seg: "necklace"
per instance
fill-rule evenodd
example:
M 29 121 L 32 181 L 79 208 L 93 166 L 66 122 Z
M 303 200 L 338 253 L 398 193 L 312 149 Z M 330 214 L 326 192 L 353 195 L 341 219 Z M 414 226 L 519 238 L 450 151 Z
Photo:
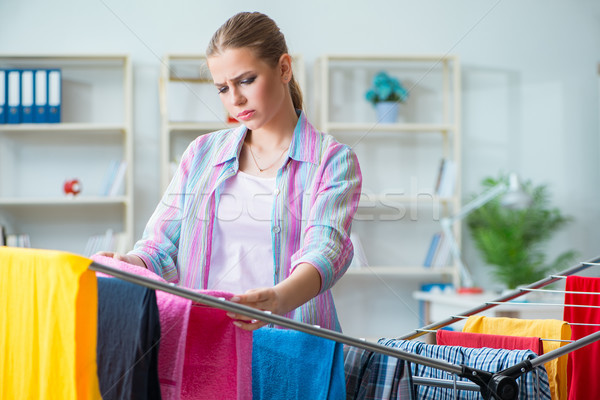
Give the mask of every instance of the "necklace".
M 283 155 L 288 149 L 288 148 L 284 149 L 280 155 L 268 166 L 264 168 L 261 168 L 258 163 L 252 149 L 252 145 L 248 142 L 248 148 L 249 146 L 250 153 L 255 165 L 261 173 L 264 171 L 268 170 L 274 166 L 281 158 Z

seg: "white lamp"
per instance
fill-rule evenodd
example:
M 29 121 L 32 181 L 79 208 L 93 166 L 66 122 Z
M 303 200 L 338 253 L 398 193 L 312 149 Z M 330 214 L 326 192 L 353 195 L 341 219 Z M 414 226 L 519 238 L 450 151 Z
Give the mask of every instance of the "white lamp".
M 440 221 L 443 233 L 450 245 L 450 250 L 454 261 L 458 266 L 460 274 L 460 286 L 463 288 L 473 288 L 473 279 L 468 269 L 462 260 L 460 248 L 455 239 L 452 228 L 456 222 L 461 220 L 472 212 L 486 204 L 498 196 L 503 195 L 501 202 L 501 206 L 513 209 L 520 209 L 525 208 L 530 204 L 531 200 L 530 196 L 524 192 L 517 175 L 512 172 L 509 176 L 509 181 L 508 185 L 503 182 L 501 182 L 463 206 L 461 210 L 456 215 L 443 218 Z

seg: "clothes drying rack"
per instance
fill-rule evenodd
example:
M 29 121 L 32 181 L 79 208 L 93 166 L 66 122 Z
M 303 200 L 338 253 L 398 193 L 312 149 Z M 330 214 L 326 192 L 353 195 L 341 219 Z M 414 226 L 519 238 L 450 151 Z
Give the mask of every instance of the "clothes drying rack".
M 442 360 L 427 357 L 343 334 L 339 332 L 304 323 L 229 301 L 224 298 L 215 297 L 168 283 L 158 281 L 113 268 L 93 261 L 88 269 L 119 278 L 126 281 L 179 296 L 208 306 L 242 315 L 286 328 L 295 330 L 355 347 L 444 371 L 466 379 L 471 382 L 461 381 L 413 377 L 414 384 L 444 387 L 464 390 L 479 391 L 484 399 L 512 400 L 518 398 L 518 388 L 517 379 L 545 363 L 600 340 L 600 331 L 596 332 L 532 359 L 523 361 L 513 366 L 497 372 L 491 372 L 450 363 Z M 525 294 L 542 288 L 568 276 L 576 274 L 592 266 L 600 266 L 600 256 L 590 261 L 581 263 L 562 272 L 511 292 L 492 301 L 485 303 L 458 316 L 452 316 L 442 321 L 427 325 L 399 338 L 408 340 L 415 339 L 425 334 L 452 324 L 466 317 L 477 314 L 519 297 Z

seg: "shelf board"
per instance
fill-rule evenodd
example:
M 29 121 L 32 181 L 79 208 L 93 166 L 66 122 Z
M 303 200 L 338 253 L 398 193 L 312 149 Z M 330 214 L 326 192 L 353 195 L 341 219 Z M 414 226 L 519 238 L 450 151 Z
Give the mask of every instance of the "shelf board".
M 227 124 L 229 123 L 214 121 L 216 122 L 172 122 L 168 123 L 168 130 L 172 132 L 175 131 L 214 131 L 231 128 L 235 128 L 239 126 L 239 124 Z
M 424 193 L 420 196 L 407 196 L 399 194 L 395 195 L 378 194 L 378 195 L 371 196 L 367 199 L 361 198 L 358 207 L 361 208 L 375 208 L 380 206 L 384 207 L 385 205 L 390 203 L 411 204 L 422 204 L 426 199 L 428 203 L 431 199 L 431 204 L 448 203 L 455 201 L 455 197 L 441 197 L 426 193 Z
M 18 132 L 39 133 L 41 134 L 49 132 L 72 133 L 76 134 L 85 133 L 121 133 L 127 130 L 124 124 L 87 123 L 53 123 L 51 124 L 6 124 L 0 125 L 0 132 Z
M 329 122 L 325 124 L 324 130 L 329 133 L 337 131 L 360 132 L 392 132 L 396 134 L 404 132 L 408 133 L 413 132 L 430 132 L 434 133 L 439 132 L 446 133 L 454 130 L 454 125 L 450 124 L 432 124 L 410 123 L 380 123 L 376 122 L 368 123 L 347 123 Z
M 457 56 L 444 54 L 404 55 L 369 54 L 368 54 L 328 54 L 323 57 L 331 61 L 377 62 L 385 61 L 408 62 L 439 62 L 447 60 L 455 60 Z
M 369 267 L 349 268 L 345 274 L 345 276 L 388 276 L 411 277 L 419 278 L 422 277 L 427 278 L 451 276 L 455 270 L 451 267 L 435 268 L 430 268 L 419 266 L 367 266 Z
M 124 204 L 128 202 L 128 198 L 125 196 L 82 196 L 80 197 L 14 197 L 0 198 L 0 206 L 22 207 L 33 206 L 52 206 L 93 205 L 105 205 Z

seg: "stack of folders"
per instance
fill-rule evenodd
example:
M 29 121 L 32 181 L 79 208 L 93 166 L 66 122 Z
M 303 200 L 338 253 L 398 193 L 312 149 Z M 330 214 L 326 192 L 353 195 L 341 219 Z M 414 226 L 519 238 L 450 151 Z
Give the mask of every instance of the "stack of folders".
M 61 123 L 61 99 L 62 71 L 58 69 L 0 69 L 0 124 L 39 123 Z

